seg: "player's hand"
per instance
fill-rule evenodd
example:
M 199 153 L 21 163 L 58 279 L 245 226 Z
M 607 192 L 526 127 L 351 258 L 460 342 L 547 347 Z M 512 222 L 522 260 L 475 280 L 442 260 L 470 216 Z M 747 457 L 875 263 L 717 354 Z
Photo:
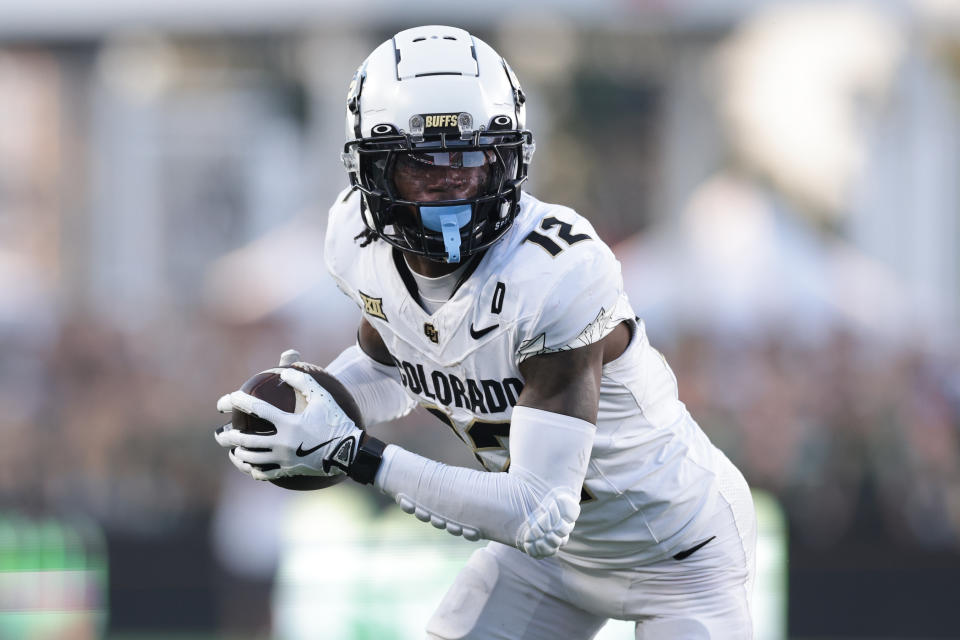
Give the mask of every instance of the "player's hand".
M 217 405 L 218 410 L 225 413 L 236 409 L 271 422 L 276 428 L 276 434 L 260 435 L 239 432 L 228 424 L 216 431 L 215 438 L 220 445 L 231 450 L 228 455 L 235 466 L 258 480 L 271 480 L 286 476 L 303 475 L 337 475 L 346 473 L 354 459 L 362 432 L 335 401 L 331 394 L 324 389 L 308 374 L 293 368 L 285 368 L 281 374 L 282 380 L 305 396 L 306 406 L 301 413 L 289 413 L 241 391 L 236 391 L 220 398 Z M 264 471 L 259 468 L 265 465 L 276 465 L 280 467 Z

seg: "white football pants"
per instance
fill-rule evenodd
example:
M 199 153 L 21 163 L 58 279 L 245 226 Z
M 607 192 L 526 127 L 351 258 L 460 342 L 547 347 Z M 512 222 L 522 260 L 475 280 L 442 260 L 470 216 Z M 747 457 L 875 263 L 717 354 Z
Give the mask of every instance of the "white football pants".
M 752 639 L 750 598 L 755 567 L 756 521 L 750 492 L 739 471 L 721 479 L 721 492 L 726 508 L 715 515 L 715 538 L 681 561 L 670 557 L 655 563 L 630 569 L 592 570 L 575 567 L 557 557 L 537 560 L 509 546 L 493 542 L 473 553 L 427 625 L 427 637 L 432 640 L 589 640 L 611 618 L 636 621 L 636 640 Z

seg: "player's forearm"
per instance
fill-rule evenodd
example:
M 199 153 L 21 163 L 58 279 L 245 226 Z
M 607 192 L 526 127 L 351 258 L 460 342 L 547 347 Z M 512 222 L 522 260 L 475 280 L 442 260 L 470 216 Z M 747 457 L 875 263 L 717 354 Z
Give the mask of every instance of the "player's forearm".
M 374 483 L 378 488 L 395 498 L 402 509 L 435 526 L 470 539 L 485 538 L 513 546 L 535 557 L 551 556 L 566 542 L 579 514 L 579 496 L 592 444 L 594 425 L 581 420 L 526 407 L 519 407 L 514 410 L 511 432 L 511 468 L 509 473 L 491 473 L 444 465 L 391 445 L 386 450 Z
M 399 382 L 395 368 L 377 362 L 364 353 L 359 346 L 353 345 L 345 350 L 325 368 L 350 390 L 361 411 L 366 426 L 399 418 L 409 413 L 415 405 Z
M 506 473 L 489 473 L 461 467 L 450 466 L 425 458 L 394 445 L 389 445 L 384 453 L 384 461 L 374 484 L 385 493 L 395 498 L 403 510 L 414 515 L 419 519 L 471 540 L 480 538 L 493 539 L 516 546 L 515 534 L 522 520 L 522 513 L 534 508 L 529 495 L 513 486 L 515 480 Z

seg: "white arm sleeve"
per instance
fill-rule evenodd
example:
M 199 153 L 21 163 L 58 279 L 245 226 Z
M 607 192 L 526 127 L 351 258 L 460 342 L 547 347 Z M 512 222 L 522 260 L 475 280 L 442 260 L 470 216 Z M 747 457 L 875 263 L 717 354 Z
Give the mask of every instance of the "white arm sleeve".
M 519 405 L 513 409 L 510 432 L 511 465 L 508 473 L 490 473 L 459 467 L 452 467 L 430 460 L 393 445 L 387 447 L 374 483 L 381 491 L 394 497 L 403 510 L 450 532 L 471 539 L 485 538 L 514 546 L 534 557 L 551 556 L 566 543 L 580 512 L 579 498 L 592 447 L 595 425 L 580 419 Z
M 399 381 L 399 374 L 395 368 L 380 363 L 374 360 L 355 344 L 345 350 L 324 368 L 346 386 L 360 408 L 366 426 L 399 418 L 406 415 L 416 406 L 416 402 L 406 393 Z

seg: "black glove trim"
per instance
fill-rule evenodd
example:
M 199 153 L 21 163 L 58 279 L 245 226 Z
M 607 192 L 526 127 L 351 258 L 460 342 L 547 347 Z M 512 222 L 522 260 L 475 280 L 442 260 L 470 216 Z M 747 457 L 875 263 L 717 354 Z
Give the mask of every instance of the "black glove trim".
M 360 440 L 356 455 L 347 472 L 349 477 L 362 484 L 373 484 L 376 474 L 382 463 L 382 458 L 386 443 L 364 432 Z

